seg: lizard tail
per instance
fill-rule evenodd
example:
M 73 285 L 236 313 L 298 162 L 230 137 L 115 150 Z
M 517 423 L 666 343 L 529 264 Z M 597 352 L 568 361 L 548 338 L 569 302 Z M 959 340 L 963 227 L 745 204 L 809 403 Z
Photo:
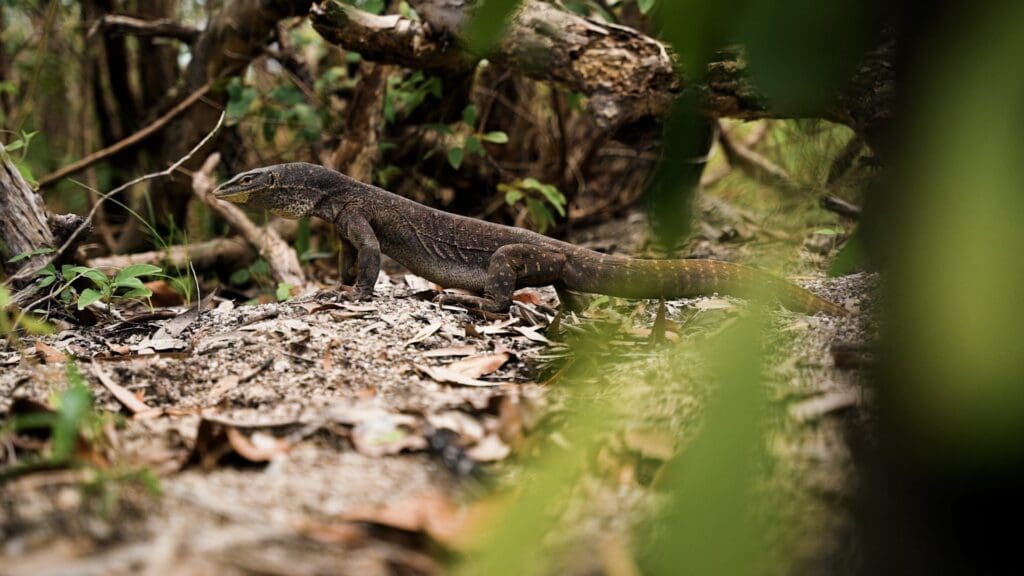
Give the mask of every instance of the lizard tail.
M 586 258 L 576 264 L 587 270 L 575 277 L 580 281 L 566 287 L 584 292 L 594 292 L 629 298 L 689 298 L 717 293 L 752 299 L 776 298 L 786 308 L 803 313 L 812 314 L 820 312 L 835 316 L 844 316 L 849 313 L 843 308 L 807 290 L 779 277 L 751 267 L 723 261 L 696 259 L 662 260 L 636 259 L 612 256 L 603 256 L 596 259 Z

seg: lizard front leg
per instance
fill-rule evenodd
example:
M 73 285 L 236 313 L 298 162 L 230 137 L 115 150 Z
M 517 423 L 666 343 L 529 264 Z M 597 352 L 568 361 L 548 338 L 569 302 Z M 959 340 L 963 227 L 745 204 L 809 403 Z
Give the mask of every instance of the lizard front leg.
M 538 286 L 558 283 L 561 279 L 566 259 L 564 255 L 546 248 L 528 244 L 513 244 L 504 246 L 494 252 L 489 261 L 483 297 L 454 294 L 442 294 L 436 301 L 445 304 L 453 304 L 477 308 L 491 312 L 506 312 L 511 305 L 513 293 L 517 287 Z
M 367 300 L 372 297 L 377 278 L 380 270 L 380 246 L 377 237 L 368 221 L 359 214 L 348 214 L 341 217 L 336 223 L 337 229 L 343 238 L 349 245 L 353 246 L 356 253 L 355 264 L 356 271 L 353 291 L 349 297 L 354 300 Z

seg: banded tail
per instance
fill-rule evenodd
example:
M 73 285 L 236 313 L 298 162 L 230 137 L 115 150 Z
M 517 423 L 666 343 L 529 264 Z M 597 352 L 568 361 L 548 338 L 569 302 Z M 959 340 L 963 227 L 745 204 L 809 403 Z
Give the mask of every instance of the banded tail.
M 606 294 L 633 299 L 656 298 L 689 298 L 717 293 L 752 299 L 775 298 L 785 307 L 794 311 L 810 314 L 821 312 L 835 316 L 848 316 L 847 310 L 788 281 L 758 269 L 725 261 L 694 259 L 663 260 L 639 259 L 595 254 L 573 259 L 572 266 L 578 273 L 566 277 L 566 286 L 572 290 Z

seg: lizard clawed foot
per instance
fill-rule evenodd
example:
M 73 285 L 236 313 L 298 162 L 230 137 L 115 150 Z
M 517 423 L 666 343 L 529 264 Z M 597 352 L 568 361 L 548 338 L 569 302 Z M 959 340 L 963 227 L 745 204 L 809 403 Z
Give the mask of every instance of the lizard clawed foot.
M 319 293 L 314 297 L 318 302 L 325 303 L 352 302 L 367 301 L 371 300 L 373 294 L 371 291 L 359 290 L 351 290 L 353 291 L 325 290 Z
M 432 300 L 442 306 L 447 305 L 459 306 L 470 309 L 482 310 L 486 312 L 501 313 L 508 311 L 508 306 L 502 307 L 493 299 L 464 294 L 441 293 Z

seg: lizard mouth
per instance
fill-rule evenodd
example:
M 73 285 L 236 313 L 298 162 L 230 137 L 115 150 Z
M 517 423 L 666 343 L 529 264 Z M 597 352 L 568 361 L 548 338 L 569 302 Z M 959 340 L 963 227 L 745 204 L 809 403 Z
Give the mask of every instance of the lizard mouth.
M 217 199 L 235 203 L 243 204 L 247 202 L 252 194 L 252 190 L 240 190 L 229 188 L 227 183 L 215 189 L 212 194 Z

